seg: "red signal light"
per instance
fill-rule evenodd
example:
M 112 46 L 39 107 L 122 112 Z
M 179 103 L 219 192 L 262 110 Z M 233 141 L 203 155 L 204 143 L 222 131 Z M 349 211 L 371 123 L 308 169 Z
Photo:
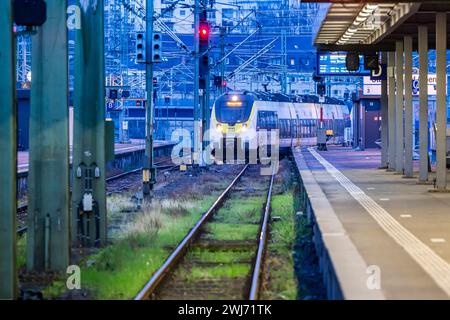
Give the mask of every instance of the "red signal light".
M 202 26 L 200 26 L 200 30 L 199 31 L 201 40 L 202 39 L 208 39 L 209 34 L 209 30 L 208 26 L 204 25 Z

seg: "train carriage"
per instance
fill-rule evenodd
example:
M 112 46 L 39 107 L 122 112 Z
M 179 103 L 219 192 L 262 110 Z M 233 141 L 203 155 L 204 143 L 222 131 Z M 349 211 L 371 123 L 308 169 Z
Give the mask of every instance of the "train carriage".
M 318 98 L 314 96 L 289 96 L 278 94 L 242 92 L 230 92 L 219 97 L 214 104 L 211 116 L 210 140 L 217 145 L 224 143 L 230 148 L 245 150 L 246 154 L 253 151 L 257 151 L 266 141 L 271 142 L 271 134 L 276 133 L 280 151 L 282 153 L 295 146 L 311 146 L 317 144 L 317 130 L 321 127 L 332 133 L 329 143 L 340 144 L 344 143 L 344 128 L 350 126 L 350 118 L 347 106 L 339 100 L 326 98 L 324 103 L 319 103 Z

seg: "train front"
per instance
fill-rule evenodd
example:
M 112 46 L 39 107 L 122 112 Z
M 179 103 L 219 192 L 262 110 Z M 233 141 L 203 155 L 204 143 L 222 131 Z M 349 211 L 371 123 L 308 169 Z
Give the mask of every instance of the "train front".
M 210 138 L 216 149 L 215 156 L 217 160 L 246 160 L 249 156 L 249 150 L 256 142 L 255 100 L 254 95 L 235 92 L 225 94 L 218 98 L 214 104 L 211 116 Z

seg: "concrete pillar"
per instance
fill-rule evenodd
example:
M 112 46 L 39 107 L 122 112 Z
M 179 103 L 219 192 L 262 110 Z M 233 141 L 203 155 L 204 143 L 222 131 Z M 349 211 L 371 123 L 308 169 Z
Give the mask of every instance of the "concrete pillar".
M 395 62 L 395 52 L 388 52 L 388 66 L 387 70 L 388 82 L 388 127 L 389 125 L 388 134 L 388 171 L 395 171 L 396 165 L 395 159 L 396 151 L 396 107 L 395 84 L 395 74 L 394 70 Z
M 75 47 L 75 54 L 74 113 L 73 170 L 72 215 L 72 241 L 74 245 L 95 246 L 106 244 L 106 190 L 105 171 L 106 167 L 105 150 L 105 89 L 104 66 L 104 0 L 98 0 L 81 11 L 81 29 L 76 30 Z
M 428 31 L 427 26 L 419 26 L 418 31 L 418 36 L 419 68 L 419 98 L 420 102 L 419 113 L 419 141 L 420 149 L 419 182 L 428 182 L 428 115 L 428 39 Z
M 399 40 L 396 43 L 396 63 L 395 67 L 396 87 L 396 137 L 395 141 L 396 147 L 396 164 L 395 168 L 397 173 L 403 173 L 404 167 L 404 127 L 403 129 L 404 121 L 404 108 L 403 93 L 404 89 L 403 82 L 403 76 L 404 72 L 403 63 L 403 41 Z
M 436 183 L 437 188 L 442 190 L 446 189 L 447 182 L 446 179 L 447 174 L 446 171 L 446 127 L 447 118 L 446 95 L 446 60 L 447 38 L 447 20 L 446 13 L 436 13 L 436 70 L 437 72 L 436 117 L 437 132 L 436 137 L 436 154 L 437 158 Z
M 32 37 L 32 80 L 30 104 L 30 141 L 28 191 L 28 203 L 27 266 L 28 270 L 46 270 L 65 271 L 69 263 L 70 250 L 69 213 L 69 120 L 68 97 L 68 60 L 66 16 L 67 0 L 47 0 L 47 21 Z
M 388 95 L 387 80 L 382 80 L 381 83 L 381 142 L 382 147 L 381 152 L 381 159 L 380 168 L 388 168 L 388 149 L 389 145 L 388 138 Z M 381 62 L 385 65 L 387 62 L 387 52 L 382 52 L 382 58 Z
M 412 162 L 413 154 L 413 127 L 412 129 L 413 121 L 412 98 L 413 98 L 412 93 L 412 36 L 405 36 L 404 39 L 405 66 L 404 70 L 405 74 L 405 93 L 404 97 L 405 111 L 405 139 L 404 137 L 405 145 L 405 162 L 404 173 L 406 178 L 410 178 L 413 177 L 413 160 Z
M 1 190 L 0 195 L 0 300 L 7 299 L 13 299 L 17 297 L 16 248 L 16 221 L 17 209 L 16 186 L 17 160 L 17 146 L 16 133 L 17 109 L 15 99 L 15 86 L 16 82 L 15 67 L 15 56 L 12 14 L 12 0 L 1 0 L 0 5 L 0 73 L 2 76 L 0 83 L 0 173 L 0 186 Z

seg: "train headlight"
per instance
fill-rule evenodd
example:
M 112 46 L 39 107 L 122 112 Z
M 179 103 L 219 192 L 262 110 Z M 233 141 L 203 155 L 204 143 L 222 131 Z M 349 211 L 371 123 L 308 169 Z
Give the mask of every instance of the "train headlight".
M 243 132 L 247 131 L 247 127 L 248 129 L 247 124 L 243 124 L 242 128 L 242 132 Z
M 231 99 L 233 102 L 237 102 L 239 99 L 237 95 L 233 95 Z
M 216 126 L 216 130 L 219 132 L 222 132 L 222 128 L 221 124 L 217 124 Z

